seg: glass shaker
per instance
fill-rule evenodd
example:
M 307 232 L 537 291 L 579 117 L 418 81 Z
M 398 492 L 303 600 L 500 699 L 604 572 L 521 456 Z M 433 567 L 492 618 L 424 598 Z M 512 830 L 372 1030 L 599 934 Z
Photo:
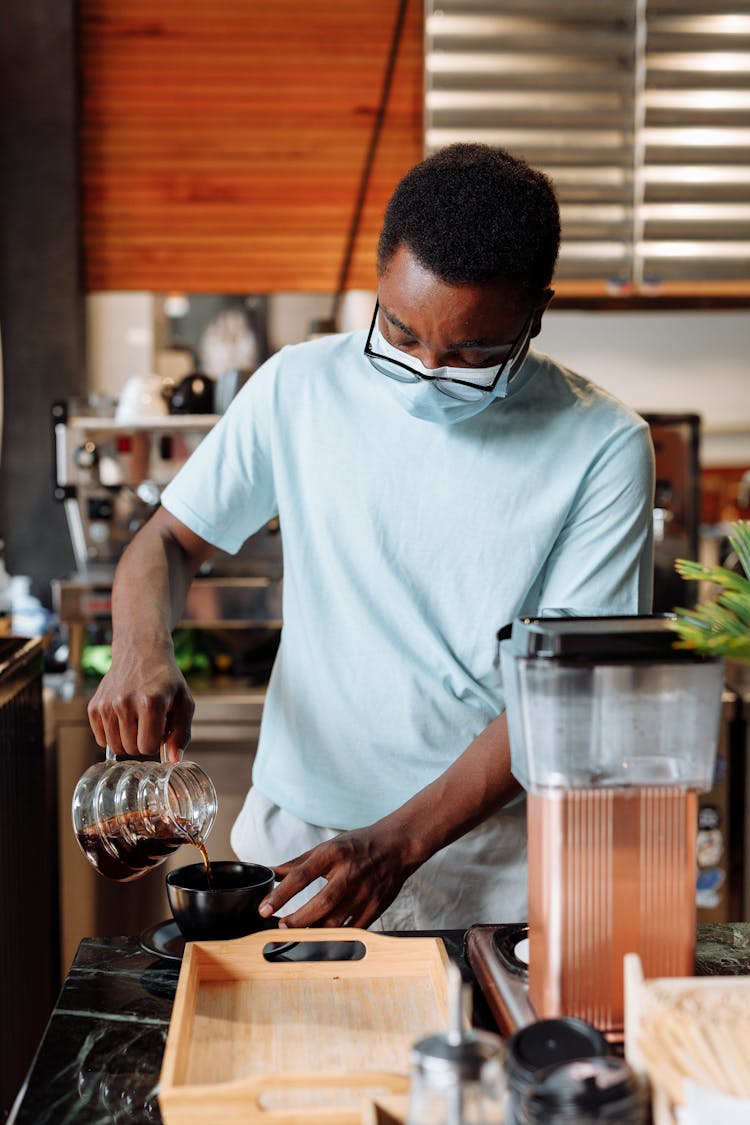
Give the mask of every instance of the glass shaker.
M 499 1037 L 491 1033 L 464 1029 L 462 1016 L 466 992 L 457 966 L 451 964 L 449 976 L 450 1000 L 450 1021 L 448 1030 L 422 1039 L 414 1045 L 412 1052 L 407 1125 L 500 1125 L 503 1121 L 505 1082 L 503 1045 Z
M 215 821 L 218 801 L 213 781 L 195 762 L 169 763 L 164 745 L 159 761 L 152 758 L 118 757 L 107 747 L 105 760 L 92 765 L 79 779 L 74 792 L 72 804 L 73 829 L 82 852 L 98 872 L 111 879 L 123 882 L 133 881 L 161 863 L 182 844 L 191 843 L 199 849 L 206 864 L 205 841 Z
M 511 1035 L 506 1044 L 506 1068 L 508 1095 L 505 1125 L 522 1125 L 522 1106 L 529 1091 L 533 1089 L 536 1075 L 564 1062 L 608 1055 L 610 1048 L 605 1038 L 592 1024 L 574 1017 L 560 1017 L 534 1021 Z
M 641 1081 L 624 1060 L 613 1056 L 606 1056 L 564 1061 L 536 1074 L 533 1085 L 526 1090 L 523 1097 L 519 1119 L 522 1125 L 566 1125 L 574 1121 L 579 1125 L 603 1125 L 607 1122 L 618 1125 L 646 1125 L 649 1115 L 646 1092 Z

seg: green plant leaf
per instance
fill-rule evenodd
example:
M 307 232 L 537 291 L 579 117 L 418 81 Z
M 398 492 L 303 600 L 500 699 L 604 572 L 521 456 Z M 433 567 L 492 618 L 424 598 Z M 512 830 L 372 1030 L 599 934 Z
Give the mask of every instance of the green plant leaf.
M 733 532 L 729 539 L 730 543 L 735 551 L 745 574 L 750 578 L 750 521 L 736 521 L 732 526 Z
M 724 591 L 717 599 L 718 603 L 734 614 L 737 619 L 738 626 L 747 630 L 750 634 L 750 599 L 746 598 L 739 594 L 729 591 Z
M 675 562 L 675 569 L 683 577 L 689 580 L 705 581 L 724 588 L 733 589 L 750 597 L 750 580 L 724 567 L 709 567 L 702 564 L 678 558 Z
M 696 650 L 708 655 L 728 657 L 732 659 L 750 661 L 750 521 L 737 521 L 731 525 L 730 541 L 744 572 L 744 577 L 725 567 L 710 567 L 694 561 L 682 559 L 676 561 L 675 568 L 682 578 L 710 583 L 720 588 L 715 598 L 692 608 L 677 607 L 674 611 L 676 619 L 669 625 L 680 637 L 675 643 L 676 648 Z

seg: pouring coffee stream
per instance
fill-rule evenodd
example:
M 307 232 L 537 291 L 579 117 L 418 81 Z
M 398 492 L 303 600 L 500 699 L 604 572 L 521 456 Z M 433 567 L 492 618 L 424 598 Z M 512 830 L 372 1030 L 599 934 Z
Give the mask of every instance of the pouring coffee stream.
M 79 846 L 89 862 L 105 877 L 122 882 L 134 881 L 162 862 L 180 846 L 188 843 L 199 849 L 210 887 L 211 869 L 205 842 L 215 820 L 218 802 L 215 788 L 209 776 L 194 762 L 169 763 L 163 746 L 159 760 L 148 758 L 118 757 L 107 747 L 105 760 L 92 766 L 82 775 L 75 789 L 72 805 L 73 826 Z

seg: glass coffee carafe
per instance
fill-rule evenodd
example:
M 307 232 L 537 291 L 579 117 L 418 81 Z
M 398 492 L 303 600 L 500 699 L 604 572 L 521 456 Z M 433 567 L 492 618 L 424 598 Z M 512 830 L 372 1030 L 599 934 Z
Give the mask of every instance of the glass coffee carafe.
M 82 852 L 97 871 L 108 878 L 124 882 L 135 880 L 162 862 L 181 845 L 189 843 L 198 847 L 208 867 L 205 841 L 217 816 L 217 794 L 211 778 L 194 762 L 169 763 L 166 758 L 166 749 L 162 748 L 161 759 L 117 757 L 107 748 L 106 759 L 91 766 L 78 781 L 72 801 L 73 827 Z
M 696 865 L 697 795 L 712 786 L 719 727 L 724 662 L 673 648 L 677 638 L 665 615 L 606 618 L 555 617 L 518 620 L 499 635 L 514 774 L 527 791 L 529 894 L 529 997 L 538 1017 L 579 1016 L 605 1032 L 620 1033 L 624 1018 L 623 954 L 637 951 L 647 977 L 692 975 L 696 932 Z

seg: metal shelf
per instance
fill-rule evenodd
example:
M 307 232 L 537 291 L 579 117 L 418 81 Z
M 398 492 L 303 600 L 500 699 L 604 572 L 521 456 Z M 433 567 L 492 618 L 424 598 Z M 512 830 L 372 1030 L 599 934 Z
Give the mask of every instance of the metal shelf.
M 186 414 L 184 415 L 169 415 L 130 422 L 121 422 L 114 418 L 83 416 L 69 416 L 67 425 L 84 433 L 92 433 L 131 434 L 135 432 L 174 431 L 192 430 L 209 431 L 222 416 L 218 414 Z

